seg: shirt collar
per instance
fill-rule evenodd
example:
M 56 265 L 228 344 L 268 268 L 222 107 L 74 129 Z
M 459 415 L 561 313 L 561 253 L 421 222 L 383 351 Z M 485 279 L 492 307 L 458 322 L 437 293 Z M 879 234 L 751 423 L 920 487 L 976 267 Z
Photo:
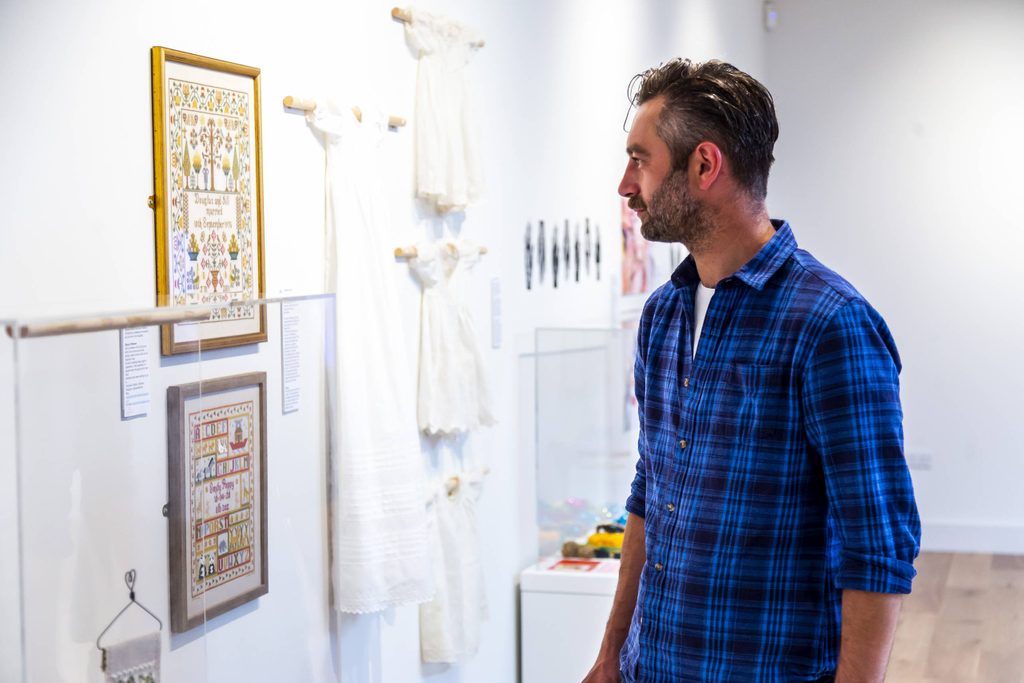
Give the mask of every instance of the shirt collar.
M 768 281 L 797 248 L 797 242 L 787 221 L 772 218 L 771 222 L 776 231 L 772 237 L 751 260 L 744 265 L 732 276 L 725 278 L 723 282 L 735 278 L 760 291 Z M 688 255 L 672 274 L 671 281 L 676 288 L 686 287 L 694 288 L 699 280 L 695 262 L 692 255 Z

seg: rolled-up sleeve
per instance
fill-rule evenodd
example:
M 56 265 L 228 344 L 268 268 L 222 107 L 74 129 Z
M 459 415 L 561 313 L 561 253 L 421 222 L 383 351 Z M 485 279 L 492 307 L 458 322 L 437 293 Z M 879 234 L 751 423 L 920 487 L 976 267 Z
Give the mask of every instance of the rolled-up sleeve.
M 919 551 L 921 527 L 910 476 L 903 451 L 902 411 L 899 398 L 899 356 L 889 331 L 881 317 L 862 300 L 850 300 L 832 315 L 810 355 L 803 377 L 803 402 L 805 429 L 813 449 L 820 455 L 829 503 L 830 520 L 840 542 L 840 556 L 835 581 L 837 588 L 886 593 L 909 593 L 915 572 L 913 562 Z
M 627 511 L 641 517 L 645 517 L 646 485 L 646 447 L 644 421 L 645 371 L 645 348 L 644 341 L 645 337 L 647 310 L 638 329 L 637 349 L 634 366 L 634 388 L 637 404 L 640 428 L 638 442 L 638 457 L 635 476 L 631 486 L 630 494 L 627 498 L 625 507 Z

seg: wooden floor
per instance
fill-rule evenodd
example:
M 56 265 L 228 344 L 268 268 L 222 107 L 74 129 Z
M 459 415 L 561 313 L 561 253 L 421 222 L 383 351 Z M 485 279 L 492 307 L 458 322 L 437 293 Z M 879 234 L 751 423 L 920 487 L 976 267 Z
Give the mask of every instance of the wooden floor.
M 886 680 L 890 683 L 1024 683 L 1024 556 L 1005 556 L 933 553 L 922 553 L 915 564 L 919 574 L 914 581 L 912 594 L 905 600 Z

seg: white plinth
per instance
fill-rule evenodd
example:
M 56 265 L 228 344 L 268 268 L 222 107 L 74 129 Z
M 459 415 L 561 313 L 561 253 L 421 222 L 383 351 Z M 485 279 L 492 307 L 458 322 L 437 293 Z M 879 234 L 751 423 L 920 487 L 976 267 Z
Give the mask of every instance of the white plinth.
M 581 680 L 594 663 L 610 611 L 618 576 L 619 560 L 594 560 L 592 564 L 582 564 L 551 558 L 523 571 L 521 575 L 521 611 L 522 683 L 573 683 Z

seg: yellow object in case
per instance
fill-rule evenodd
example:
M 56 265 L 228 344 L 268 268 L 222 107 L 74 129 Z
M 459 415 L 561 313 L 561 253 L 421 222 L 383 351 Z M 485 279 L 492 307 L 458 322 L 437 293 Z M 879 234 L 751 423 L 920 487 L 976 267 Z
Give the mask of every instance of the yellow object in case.
M 615 525 L 601 525 L 597 527 L 597 532 L 588 536 L 587 545 L 597 548 L 603 548 L 621 550 L 623 542 L 624 534 L 622 527 Z

